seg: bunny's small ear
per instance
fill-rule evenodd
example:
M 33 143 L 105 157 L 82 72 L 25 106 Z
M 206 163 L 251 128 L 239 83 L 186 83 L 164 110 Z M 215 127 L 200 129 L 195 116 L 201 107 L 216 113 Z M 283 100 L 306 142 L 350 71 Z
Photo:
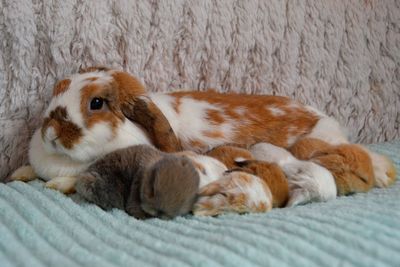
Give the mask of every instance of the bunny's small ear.
M 122 103 L 121 108 L 122 112 L 126 118 L 142 126 L 148 134 L 152 141 L 154 146 L 163 151 L 168 152 L 173 152 L 182 151 L 182 147 L 172 128 L 167 119 L 161 111 L 149 98 L 143 97 L 137 97 L 132 102 Z
M 109 71 L 110 69 L 106 67 L 102 66 L 94 66 L 85 68 L 80 67 L 78 72 L 80 73 L 78 74 L 88 73 L 86 72 L 102 71 Z

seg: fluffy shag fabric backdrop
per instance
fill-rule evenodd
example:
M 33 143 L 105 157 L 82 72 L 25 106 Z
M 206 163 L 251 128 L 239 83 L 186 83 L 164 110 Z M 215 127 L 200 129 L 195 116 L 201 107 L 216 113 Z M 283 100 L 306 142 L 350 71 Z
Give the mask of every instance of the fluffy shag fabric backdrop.
M 347 126 L 353 141 L 366 143 L 394 139 L 400 137 L 400 1 L 391 0 L 325 1 L 278 0 L 270 1 L 220 1 L 216 0 L 126 1 L 99 0 L 95 1 L 61 0 L 2 0 L 0 4 L 0 178 L 26 161 L 28 144 L 31 133 L 39 124 L 42 112 L 48 103 L 55 80 L 77 71 L 80 66 L 105 65 L 126 70 L 137 75 L 151 91 L 166 91 L 178 89 L 189 89 L 202 90 L 210 87 L 225 91 L 287 95 L 314 106 L 337 118 L 342 124 Z

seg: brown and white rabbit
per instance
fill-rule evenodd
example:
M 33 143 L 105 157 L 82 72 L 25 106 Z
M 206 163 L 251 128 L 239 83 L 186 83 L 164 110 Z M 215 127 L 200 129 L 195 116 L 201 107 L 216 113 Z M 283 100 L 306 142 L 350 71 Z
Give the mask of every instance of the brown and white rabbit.
M 24 166 L 16 170 L 11 176 L 9 180 L 19 180 L 28 181 L 34 179 L 38 176 L 47 181 L 46 186 L 67 193 L 74 192 L 75 176 L 84 171 L 95 161 L 105 155 L 118 149 L 138 144 L 155 144 L 166 151 L 175 149 L 179 150 L 179 145 L 174 134 L 167 136 L 172 130 L 162 113 L 152 108 L 146 116 L 138 117 L 139 123 L 127 119 L 123 113 L 123 107 L 132 114 L 137 111 L 139 116 L 147 113 L 131 109 L 133 103 L 137 104 L 139 109 L 143 106 L 141 97 L 146 95 L 145 89 L 135 78 L 124 72 L 101 69 L 91 69 L 86 72 L 73 75 L 67 79 L 58 82 L 53 91 L 53 97 L 44 115 L 44 120 L 42 126 L 36 130 L 31 140 L 29 150 L 29 158 L 30 166 Z M 153 129 L 151 133 L 146 132 L 141 124 L 145 123 L 148 128 Z M 159 133 L 168 133 L 163 135 Z
M 29 159 L 34 171 L 26 167 L 11 176 L 12 180 L 30 177 L 34 173 L 48 180 L 55 178 L 59 179 L 49 182 L 49 186 L 61 187 L 56 181 L 63 181 L 87 168 L 93 161 L 114 150 L 136 144 L 146 144 L 155 143 L 152 139 L 159 138 L 158 131 L 148 133 L 140 123 L 134 123 L 136 118 L 126 119 L 121 108 L 142 97 L 149 101 L 147 106 L 151 106 L 166 118 L 183 149 L 204 152 L 216 146 L 228 143 L 247 145 L 262 142 L 270 143 L 279 147 L 288 148 L 304 138 L 310 137 L 320 139 L 332 145 L 348 143 L 347 139 L 338 123 L 333 119 L 307 106 L 302 105 L 285 97 L 263 95 L 223 94 L 212 91 L 198 92 L 147 93 L 144 87 L 137 79 L 125 72 L 106 69 L 98 69 L 92 68 L 83 73 L 76 74 L 58 83 L 54 90 L 53 97 L 45 114 L 44 124 L 34 135 L 31 143 Z M 388 186 L 393 180 L 393 163 L 381 155 L 369 153 L 374 163 L 374 174 L 377 186 Z M 159 126 L 154 124 L 155 129 Z
M 288 184 L 285 176 L 281 170 L 277 165 L 254 160 L 249 150 L 232 145 L 223 145 L 210 150 L 202 157 L 207 158 L 211 157 L 225 164 L 230 169 L 219 175 L 221 177 L 201 187 L 199 193 L 199 198 L 194 207 L 193 213 L 196 215 L 218 215 L 231 212 L 240 213 L 253 213 L 269 211 L 273 207 L 283 207 L 287 201 L 288 195 Z
M 258 176 L 242 171 L 233 170 L 224 173 L 221 178 L 202 187 L 199 192 L 199 197 L 194 206 L 193 211 L 194 215 L 203 216 L 214 216 L 229 213 L 253 213 L 266 212 L 272 209 L 273 203 L 273 199 L 271 191 L 267 184 Z
M 147 145 L 137 145 L 115 151 L 92 164 L 85 172 L 77 176 L 76 190 L 83 197 L 105 209 L 116 208 L 123 209 L 129 214 L 137 218 L 159 217 L 166 218 L 171 218 L 188 213 L 192 210 L 192 206 L 196 199 L 199 186 L 199 176 L 191 160 L 184 156 L 165 153 Z
M 218 215 L 229 212 L 242 213 L 250 213 L 265 212 L 274 207 L 282 207 L 287 203 L 289 194 L 288 182 L 281 168 L 276 164 L 255 160 L 249 150 L 233 145 L 222 145 L 208 151 L 206 155 L 214 158 L 229 166 L 229 170 L 224 173 L 221 178 L 210 183 L 201 188 L 199 193 L 199 197 L 194 207 L 193 213 L 196 215 Z
M 321 140 L 312 138 L 305 138 L 290 148 L 290 152 L 299 159 L 314 162 L 324 167 L 330 171 L 335 179 L 338 195 L 345 195 L 360 192 L 367 192 L 373 187 L 376 182 L 373 171 L 373 162 L 372 162 L 368 152 L 361 146 L 353 144 L 347 144 L 331 145 Z M 388 177 L 396 177 L 395 169 L 388 166 L 388 170 L 392 172 Z M 391 184 L 393 181 L 389 181 Z
M 249 173 L 255 175 L 260 178 L 266 183 L 270 190 L 272 195 L 272 207 L 275 208 L 285 207 L 289 199 L 289 187 L 288 180 L 282 169 L 275 163 L 271 163 L 263 161 L 257 160 L 244 160 L 242 161 L 238 161 L 237 164 L 239 166 L 238 170 Z
M 250 151 L 255 159 L 277 164 L 283 171 L 288 180 L 289 188 L 289 199 L 287 206 L 293 206 L 307 203 L 313 201 L 327 201 L 336 198 L 337 190 L 334 178 L 331 172 L 325 168 L 311 161 L 303 161 L 296 158 L 288 151 L 286 149 L 266 143 L 259 143 L 252 146 Z

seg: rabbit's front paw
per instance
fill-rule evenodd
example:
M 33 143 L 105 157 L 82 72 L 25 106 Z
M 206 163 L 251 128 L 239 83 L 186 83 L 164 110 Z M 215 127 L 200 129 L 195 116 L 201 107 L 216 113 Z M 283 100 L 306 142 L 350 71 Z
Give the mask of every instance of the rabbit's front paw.
M 75 185 L 77 180 L 76 177 L 71 177 L 68 176 L 64 177 L 58 177 L 54 178 L 47 182 L 46 181 L 45 187 L 59 191 L 65 194 L 70 194 L 75 192 Z
M 37 176 L 35 172 L 31 166 L 30 165 L 26 165 L 24 166 L 23 166 L 14 171 L 12 175 L 7 179 L 6 178 L 6 182 L 18 181 L 27 182 L 31 181 L 37 178 Z

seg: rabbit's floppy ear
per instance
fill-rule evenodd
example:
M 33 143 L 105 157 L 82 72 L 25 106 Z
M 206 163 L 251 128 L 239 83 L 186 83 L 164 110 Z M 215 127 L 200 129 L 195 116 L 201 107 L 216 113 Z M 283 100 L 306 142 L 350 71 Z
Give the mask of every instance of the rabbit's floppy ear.
M 126 118 L 142 126 L 145 130 L 151 139 L 154 146 L 163 151 L 168 152 L 172 152 L 181 151 L 182 147 L 170 124 L 167 119 L 161 111 L 149 98 L 144 96 L 140 96 L 128 102 L 121 103 L 121 110 Z

